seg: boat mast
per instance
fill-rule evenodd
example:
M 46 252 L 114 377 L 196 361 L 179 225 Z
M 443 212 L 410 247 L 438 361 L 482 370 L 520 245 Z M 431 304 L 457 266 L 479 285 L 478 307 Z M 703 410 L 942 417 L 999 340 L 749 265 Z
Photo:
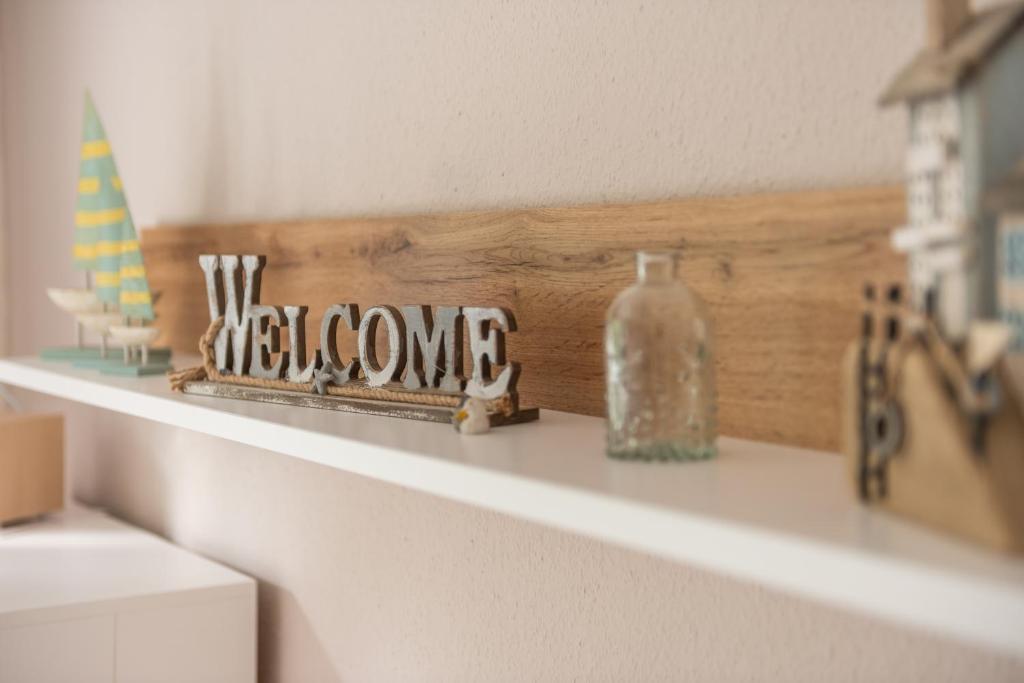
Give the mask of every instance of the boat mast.
M 78 320 L 76 315 L 75 320 L 75 333 L 76 345 L 78 349 L 84 349 L 84 327 Z M 85 269 L 84 273 L 85 285 L 85 290 L 91 290 L 92 286 L 91 279 L 91 271 Z

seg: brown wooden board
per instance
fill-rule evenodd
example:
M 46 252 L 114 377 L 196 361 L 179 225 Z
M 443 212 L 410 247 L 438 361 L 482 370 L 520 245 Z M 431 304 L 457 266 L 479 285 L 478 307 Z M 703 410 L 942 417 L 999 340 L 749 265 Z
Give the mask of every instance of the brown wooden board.
M 514 311 L 519 329 L 508 337 L 509 356 L 523 365 L 520 389 L 523 404 L 595 415 L 604 413 L 603 330 L 605 312 L 615 294 L 634 281 L 634 252 L 639 249 L 680 249 L 682 277 L 708 302 L 716 329 L 716 359 L 722 434 L 835 450 L 839 444 L 839 365 L 845 347 L 857 335 L 863 283 L 904 281 L 904 261 L 889 249 L 889 231 L 905 219 L 903 191 L 887 187 L 628 204 L 384 217 L 171 227 L 143 231 L 143 248 L 152 289 L 161 294 L 156 307 L 164 343 L 193 354 L 209 320 L 203 276 L 196 259 L 200 253 L 266 254 L 261 301 L 271 305 L 310 305 L 308 339 L 318 339 L 319 315 L 331 303 L 358 303 L 362 311 L 374 304 L 414 304 L 504 306 Z

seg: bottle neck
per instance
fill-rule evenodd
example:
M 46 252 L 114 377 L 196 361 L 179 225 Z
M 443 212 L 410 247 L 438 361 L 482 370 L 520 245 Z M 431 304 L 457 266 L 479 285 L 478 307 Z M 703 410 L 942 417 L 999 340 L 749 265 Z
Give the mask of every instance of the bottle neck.
M 643 284 L 656 285 L 669 284 L 676 280 L 678 258 L 674 252 L 637 252 L 637 269 L 639 282 Z

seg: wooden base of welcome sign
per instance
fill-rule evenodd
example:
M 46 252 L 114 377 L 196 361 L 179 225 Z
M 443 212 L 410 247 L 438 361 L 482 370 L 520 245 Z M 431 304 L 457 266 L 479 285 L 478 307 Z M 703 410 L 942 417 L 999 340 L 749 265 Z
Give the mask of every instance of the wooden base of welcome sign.
M 211 324 L 198 343 L 204 365 L 171 374 L 171 387 L 185 393 L 448 423 L 474 418 L 489 427 L 538 420 L 539 410 L 520 408 L 516 388 L 521 366 L 506 359 L 504 334 L 516 330 L 513 313 L 498 307 L 424 306 L 374 306 L 361 315 L 356 304 L 333 304 L 324 312 L 320 330 L 320 347 L 307 359 L 305 333 L 307 306 L 273 306 L 260 304 L 261 275 L 266 262 L 265 256 L 201 255 L 198 262 L 204 273 Z M 338 325 L 357 333 L 357 355 L 343 359 L 338 346 Z M 464 329 L 467 325 L 472 369 L 468 378 L 464 376 Z M 379 350 L 377 340 L 380 326 L 387 341 L 386 357 Z M 281 351 L 282 331 L 288 336 L 288 351 Z

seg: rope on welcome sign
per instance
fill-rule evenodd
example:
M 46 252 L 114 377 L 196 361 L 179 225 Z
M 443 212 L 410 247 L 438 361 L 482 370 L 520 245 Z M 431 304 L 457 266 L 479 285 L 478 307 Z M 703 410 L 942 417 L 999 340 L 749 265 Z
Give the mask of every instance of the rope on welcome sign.
M 298 383 L 277 379 L 267 379 L 248 376 L 222 373 L 216 367 L 213 350 L 213 342 L 225 323 L 222 315 L 212 321 L 199 340 L 199 349 L 202 359 L 202 366 L 167 373 L 172 390 L 182 392 L 188 382 L 206 381 L 293 392 L 312 390 L 313 382 Z M 416 392 L 353 384 L 337 385 L 326 386 L 327 393 L 333 396 L 456 408 L 463 398 L 458 395 Z M 498 398 L 486 402 L 488 412 L 510 415 L 516 411 L 516 400 L 512 394 L 507 393 Z

